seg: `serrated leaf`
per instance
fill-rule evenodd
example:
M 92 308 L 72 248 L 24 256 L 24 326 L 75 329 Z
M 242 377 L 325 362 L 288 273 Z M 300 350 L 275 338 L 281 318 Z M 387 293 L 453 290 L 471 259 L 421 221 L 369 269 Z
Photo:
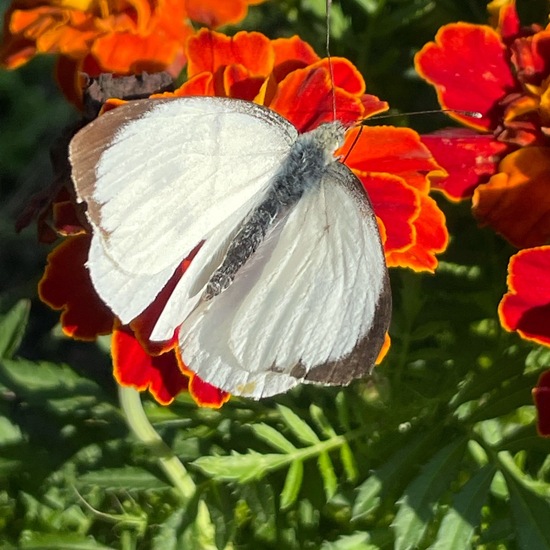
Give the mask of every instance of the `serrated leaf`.
M 26 300 L 22 300 L 15 305 L 11 310 L 0 319 L 0 357 L 5 358 L 11 358 L 18 349 L 23 338 L 28 320 L 30 309 L 30 301 Z
M 304 468 L 302 461 L 296 459 L 291 465 L 287 473 L 282 493 L 281 492 L 280 506 L 283 510 L 291 506 L 296 501 L 302 484 Z
M 355 482 L 357 479 L 359 474 L 353 453 L 348 443 L 344 442 L 340 447 L 339 451 L 342 464 L 347 481 L 351 482 Z
M 325 493 L 327 500 L 331 499 L 337 491 L 338 485 L 337 477 L 334 468 L 328 452 L 324 451 L 318 456 L 318 465 L 323 481 Z
M 203 501 L 198 501 L 197 512 L 194 520 L 185 530 L 183 534 L 178 540 L 178 549 L 195 548 L 202 550 L 217 550 L 215 542 L 215 534 L 213 526 L 211 522 L 207 506 Z
M 225 481 L 245 483 L 262 478 L 270 471 L 276 470 L 292 461 L 288 455 L 274 454 L 264 454 L 252 453 L 243 455 L 235 453 L 229 456 L 216 456 L 201 457 L 191 463 L 206 475 L 215 479 Z
M 178 545 L 177 536 L 185 517 L 185 510 L 181 509 L 173 513 L 159 525 L 158 529 L 152 539 L 151 546 L 151 550 L 178 550 Z
M 267 547 L 274 545 L 278 538 L 276 500 L 272 486 L 265 483 L 254 483 L 242 486 L 241 493 L 242 497 L 248 506 L 250 514 L 254 521 L 251 526 L 255 534 L 255 538 L 261 541 Z
M 289 408 L 279 404 L 277 407 L 281 415 L 284 422 L 296 437 L 302 442 L 309 445 L 314 445 L 320 442 L 320 440 L 317 435 L 308 424 Z
M 337 436 L 336 432 L 329 422 L 321 408 L 314 404 L 311 404 L 309 410 L 312 419 L 315 423 L 318 428 L 324 436 L 328 439 Z
M 548 527 L 550 515 L 550 484 L 532 481 L 519 470 L 507 453 L 499 453 L 500 462 L 505 466 L 501 471 L 507 483 L 515 529 L 519 547 L 528 550 L 536 548 L 550 548 L 550 531 Z
M 264 441 L 275 449 L 284 453 L 293 453 L 297 448 L 278 431 L 274 428 L 264 423 L 260 423 L 258 424 L 252 424 L 251 428 L 254 432 L 256 436 Z
M 494 465 L 487 465 L 480 469 L 461 489 L 456 495 L 451 506 L 442 521 L 434 544 L 430 548 L 434 550 L 446 550 L 454 548 L 471 548 L 471 540 L 478 525 L 481 517 L 481 510 L 487 499 L 489 490 L 495 471 Z
M 108 490 L 122 489 L 129 490 L 164 489 L 171 487 L 165 481 L 153 475 L 149 471 L 136 467 L 104 469 L 97 471 L 88 472 L 79 476 L 77 482 L 78 487 L 95 486 Z
M 357 495 L 352 512 L 352 520 L 356 521 L 364 518 L 378 507 L 380 500 L 380 495 L 383 490 L 387 492 L 393 483 L 407 478 L 402 470 L 411 468 L 411 467 L 432 443 L 434 438 L 438 434 L 432 433 L 428 433 L 421 437 L 416 437 L 409 441 L 397 452 L 390 458 L 386 462 L 382 467 L 372 473 L 357 489 Z
M 395 532 L 395 550 L 401 550 L 415 548 L 423 537 L 434 514 L 433 506 L 448 488 L 463 457 L 467 442 L 463 437 L 440 450 L 422 469 L 421 473 L 411 483 L 405 491 L 392 525 Z

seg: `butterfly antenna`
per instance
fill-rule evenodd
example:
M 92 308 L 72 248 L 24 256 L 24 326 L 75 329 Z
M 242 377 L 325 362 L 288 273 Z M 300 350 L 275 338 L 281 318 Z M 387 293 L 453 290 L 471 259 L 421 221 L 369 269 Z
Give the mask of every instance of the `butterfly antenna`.
M 331 56 L 330 51 L 330 30 L 331 26 L 330 14 L 331 10 L 332 0 L 326 0 L 326 54 L 328 62 L 329 72 L 332 94 L 332 101 L 333 121 L 336 121 L 336 101 L 334 81 L 334 74 Z
M 363 130 L 364 126 L 365 125 L 360 125 L 357 133 L 347 152 L 341 161 L 341 162 L 345 164 L 350 154 L 357 143 Z
M 400 113 L 395 113 L 375 115 L 363 121 L 362 124 L 365 125 L 367 121 L 377 120 L 387 118 L 393 118 L 399 116 L 410 116 L 430 114 L 439 113 L 452 113 L 479 119 L 483 118 L 483 114 L 477 111 L 473 111 L 454 109 L 435 109 L 431 110 L 415 111 L 410 112 Z

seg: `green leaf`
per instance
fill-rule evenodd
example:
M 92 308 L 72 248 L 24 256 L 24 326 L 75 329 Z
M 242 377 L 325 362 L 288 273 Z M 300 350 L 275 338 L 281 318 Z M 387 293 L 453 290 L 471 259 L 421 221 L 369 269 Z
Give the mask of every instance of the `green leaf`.
M 25 531 L 21 536 L 19 548 L 27 550 L 97 550 L 115 550 L 113 547 L 107 546 L 95 541 L 92 537 L 76 534 L 68 533 L 60 533 L 50 534 Z
M 320 440 L 317 435 L 308 424 L 289 408 L 279 404 L 277 407 L 281 415 L 284 422 L 297 438 L 302 442 L 309 445 L 314 445 L 320 442 Z
M 331 499 L 337 491 L 338 485 L 337 477 L 329 453 L 325 451 L 318 456 L 318 465 L 323 481 L 325 493 L 327 500 Z
M 338 435 L 328 420 L 323 411 L 318 405 L 312 404 L 309 409 L 311 417 L 314 422 L 324 436 L 329 439 Z
M 259 453 L 241 454 L 236 453 L 229 456 L 216 456 L 201 457 L 191 463 L 206 475 L 215 479 L 225 481 L 245 483 L 262 478 L 269 472 L 277 469 L 287 464 L 292 460 L 288 455 L 274 454 L 257 454 Z
M 0 357 L 5 358 L 11 358 L 17 350 L 23 338 L 28 320 L 30 309 L 30 301 L 26 300 L 22 300 L 15 305 L 0 321 Z
M 274 428 L 264 423 L 260 423 L 258 424 L 252 424 L 251 427 L 256 436 L 264 441 L 275 449 L 284 453 L 293 453 L 297 448 L 278 431 Z
M 404 446 L 385 462 L 384 466 L 373 472 L 357 489 L 357 497 L 354 504 L 352 512 L 352 520 L 357 521 L 365 518 L 377 508 L 380 502 L 380 495 L 382 491 L 388 492 L 391 486 L 406 478 L 404 472 L 407 469 L 419 459 L 433 443 L 433 439 L 438 434 L 433 432 L 427 433 L 420 437 L 416 436 L 405 444 Z
M 342 464 L 347 481 L 352 483 L 356 481 L 359 474 L 353 453 L 348 443 L 344 442 L 340 447 L 340 457 Z
M 400 550 L 415 548 L 421 540 L 434 514 L 433 506 L 448 488 L 463 457 L 467 441 L 461 438 L 440 450 L 423 468 L 421 472 L 406 489 L 398 511 L 392 525 L 396 536 L 395 549 Z
M 532 404 L 531 392 L 538 379 L 538 373 L 534 373 L 509 380 L 507 384 L 500 388 L 484 403 L 475 409 L 468 417 L 469 422 L 475 422 L 507 414 L 520 406 Z
M 321 545 L 321 550 L 378 550 L 379 547 L 369 543 L 370 538 L 369 533 L 359 532 L 349 535 L 345 535 L 332 542 L 326 541 Z
M 153 475 L 149 471 L 140 468 L 127 466 L 123 468 L 104 469 L 83 474 L 78 477 L 78 487 L 84 487 L 88 486 L 99 487 L 106 490 L 124 489 L 129 490 L 166 489 L 170 487 L 165 481 Z
M 281 509 L 287 509 L 296 501 L 302 484 L 304 468 L 302 461 L 296 459 L 291 465 L 287 473 L 284 486 L 281 495 L 280 505 Z
M 494 465 L 487 465 L 480 469 L 461 489 L 456 495 L 451 507 L 443 519 L 437 534 L 435 542 L 430 548 L 434 550 L 446 550 L 456 548 L 470 548 L 475 529 L 479 524 L 482 508 L 488 498 L 489 490 L 495 471 Z
M 548 528 L 550 515 L 550 484 L 532 481 L 519 470 L 508 454 L 503 452 L 498 454 L 504 467 L 501 471 L 505 478 L 510 497 L 510 501 L 519 547 L 528 550 L 536 548 L 550 548 L 550 529 Z

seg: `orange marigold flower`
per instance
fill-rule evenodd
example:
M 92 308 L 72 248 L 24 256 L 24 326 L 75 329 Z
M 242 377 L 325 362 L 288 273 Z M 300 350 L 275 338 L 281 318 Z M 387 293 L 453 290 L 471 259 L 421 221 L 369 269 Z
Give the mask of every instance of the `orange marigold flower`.
M 186 53 L 188 60 L 188 80 L 172 94 L 159 94 L 155 97 L 195 95 L 213 95 L 246 99 L 267 106 L 283 115 L 303 132 L 336 118 L 351 126 L 367 116 L 387 109 L 386 103 L 366 93 L 363 78 L 347 59 L 332 58 L 332 79 L 328 61 L 317 56 L 308 44 L 295 37 L 271 41 L 259 33 L 238 33 L 232 38 L 204 29 L 188 40 Z M 359 178 L 369 193 L 380 225 L 389 266 L 407 266 L 417 270 L 433 270 L 437 263 L 435 255 L 447 246 L 447 233 L 443 215 L 429 195 L 430 181 L 444 175 L 416 133 L 409 129 L 386 127 L 372 128 L 350 129 L 343 147 L 338 153 Z M 187 370 L 177 353 L 177 334 L 168 342 L 151 342 L 150 335 L 153 327 L 178 281 L 198 250 L 200 244 L 174 274 L 172 278 L 146 310 L 127 326 L 115 328 L 113 355 L 115 375 L 120 383 L 151 391 L 159 402 L 167 403 L 180 391 L 187 390 L 203 405 L 220 406 L 229 396 L 206 384 Z M 57 296 L 54 307 L 65 307 L 67 311 L 80 306 L 69 296 L 64 301 Z M 43 294 L 43 298 L 53 304 L 50 295 L 63 294 L 63 287 Z M 54 271 L 45 274 L 48 285 L 55 285 Z M 116 108 L 120 100 L 107 101 L 105 109 Z M 82 279 L 80 283 L 91 287 L 91 281 Z M 82 271 L 84 259 L 78 257 Z
M 206 25 L 215 26 L 237 22 L 245 16 L 249 4 L 257 4 L 263 0 L 229 0 L 222 2 L 191 0 L 79 0 L 14 0 L 5 16 L 3 43 L 0 48 L 0 63 L 8 68 L 15 68 L 25 63 L 37 54 L 52 53 L 59 55 L 59 66 L 57 72 L 61 87 L 70 100 L 78 99 L 80 87 L 77 77 L 80 71 L 95 77 L 101 73 L 134 74 L 146 71 L 151 72 L 167 70 L 174 76 L 178 75 L 185 63 L 185 42 L 194 31 L 190 19 Z
M 498 0 L 489 5 L 495 27 L 462 23 L 446 25 L 439 30 L 434 42 L 427 43 L 417 55 L 415 62 L 419 74 L 435 87 L 442 107 L 449 109 L 476 111 L 482 114 L 481 119 L 474 119 L 461 113 L 451 113 L 451 117 L 475 130 L 488 132 L 484 137 L 462 130 L 451 130 L 425 137 L 425 143 L 431 147 L 437 160 L 450 174 L 450 180 L 437 185 L 448 197 L 456 200 L 473 196 L 473 213 L 482 225 L 489 225 L 519 248 L 545 244 L 550 236 L 550 202 L 546 198 L 546 185 L 548 173 L 546 158 L 550 157 L 550 143 L 548 139 L 548 126 L 550 122 L 550 27 L 544 29 L 537 25 L 521 28 L 513 0 Z M 538 167 L 532 162 L 542 162 Z

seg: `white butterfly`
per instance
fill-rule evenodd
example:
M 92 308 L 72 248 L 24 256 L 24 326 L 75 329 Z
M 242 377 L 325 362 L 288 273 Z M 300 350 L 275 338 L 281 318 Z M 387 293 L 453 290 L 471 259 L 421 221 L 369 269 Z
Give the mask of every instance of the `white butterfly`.
M 332 155 L 343 140 L 344 128 L 338 123 L 327 124 L 300 136 L 293 125 L 269 109 L 244 101 L 209 96 L 133 101 L 99 117 L 73 137 L 70 147 L 72 175 L 78 199 L 87 203 L 87 216 L 94 232 L 87 264 L 96 292 L 125 325 L 151 304 L 183 261 L 198 245 L 202 245 L 168 300 L 152 332 L 151 340 L 169 340 L 178 328 L 180 349 L 185 364 L 205 381 L 230 393 L 259 398 L 283 392 L 302 382 L 343 385 L 370 372 L 383 343 L 390 317 L 391 299 L 388 276 L 377 224 L 368 198 L 359 180 Z

